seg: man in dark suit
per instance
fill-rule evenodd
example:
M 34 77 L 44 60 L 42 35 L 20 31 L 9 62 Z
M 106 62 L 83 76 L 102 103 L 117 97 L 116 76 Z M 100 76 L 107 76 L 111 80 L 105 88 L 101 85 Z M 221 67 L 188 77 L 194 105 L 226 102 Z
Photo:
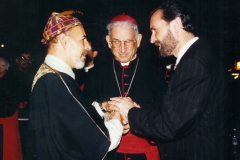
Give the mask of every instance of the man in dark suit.
M 177 58 L 175 72 L 170 81 L 168 90 L 164 98 L 161 111 L 154 111 L 147 105 L 138 105 L 132 101 L 130 97 L 118 97 L 112 98 L 110 104 L 118 106 L 120 111 L 130 125 L 130 131 L 138 135 L 154 138 L 158 141 L 158 145 L 161 153 L 161 160 L 220 160 L 227 159 L 226 142 L 227 111 L 228 89 L 227 81 L 224 70 L 221 66 L 221 62 L 212 52 L 210 48 L 203 40 L 196 37 L 193 33 L 194 28 L 192 24 L 193 20 L 190 11 L 180 4 L 173 1 L 167 1 L 153 11 L 150 21 L 150 28 L 152 32 L 151 38 L 151 42 L 158 46 L 161 56 L 168 56 L 173 55 Z M 115 106 L 111 108 L 118 110 Z

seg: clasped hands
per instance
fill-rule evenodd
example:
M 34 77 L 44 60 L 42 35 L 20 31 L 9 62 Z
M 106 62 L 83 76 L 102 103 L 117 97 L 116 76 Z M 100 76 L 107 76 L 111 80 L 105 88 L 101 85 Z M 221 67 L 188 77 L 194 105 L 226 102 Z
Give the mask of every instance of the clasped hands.
M 134 102 L 132 100 L 130 97 L 114 97 L 109 99 L 111 100 L 107 102 L 103 102 L 102 105 L 105 109 L 107 111 L 111 114 L 112 117 L 117 118 L 119 119 L 122 124 L 124 129 L 123 134 L 126 134 L 130 129 L 130 127 L 128 123 L 128 113 L 131 108 L 136 107 L 140 108 L 141 107 Z

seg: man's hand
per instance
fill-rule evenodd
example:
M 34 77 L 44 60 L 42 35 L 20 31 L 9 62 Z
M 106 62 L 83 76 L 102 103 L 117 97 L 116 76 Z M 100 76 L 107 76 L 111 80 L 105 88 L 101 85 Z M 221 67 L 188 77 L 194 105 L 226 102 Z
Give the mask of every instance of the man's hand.
M 129 123 L 127 123 L 123 125 L 123 134 L 125 134 L 129 132 L 130 128 L 130 127 Z
M 108 102 L 104 102 L 101 104 L 104 109 L 109 112 L 114 111 L 119 111 L 120 109 L 116 106 L 108 103 Z
M 140 108 L 141 107 L 134 102 L 132 100 L 130 97 L 114 97 L 109 99 L 112 101 L 107 102 L 110 104 L 116 106 L 120 109 L 119 111 L 122 115 L 123 118 L 127 123 L 128 121 L 127 117 L 128 113 L 128 112 L 131 108 L 136 107 Z
M 98 55 L 98 51 L 90 49 L 88 52 L 87 56 L 86 54 L 85 67 L 93 66 L 92 65 L 94 64 L 94 60 L 97 55 Z
M 113 111 L 110 113 L 109 111 L 109 119 L 111 119 L 115 118 L 119 119 L 122 124 L 123 128 L 123 134 L 129 133 L 128 132 L 130 129 L 130 127 L 128 123 L 124 120 L 119 112 Z

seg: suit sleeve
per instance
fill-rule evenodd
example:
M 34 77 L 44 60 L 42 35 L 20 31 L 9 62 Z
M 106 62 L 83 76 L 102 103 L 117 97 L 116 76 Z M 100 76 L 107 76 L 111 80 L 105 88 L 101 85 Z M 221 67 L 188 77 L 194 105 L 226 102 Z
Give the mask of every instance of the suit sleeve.
M 202 63 L 197 60 L 193 59 L 187 59 L 181 63 L 176 70 L 169 85 L 169 87 L 162 106 L 161 111 L 155 111 L 150 108 L 153 108 L 146 105 L 141 106 L 141 108 L 132 108 L 128 114 L 130 127 L 131 131 L 136 134 L 161 140 L 166 141 L 176 140 L 185 136 L 192 132 L 195 128 L 201 117 L 205 115 L 203 113 L 208 102 L 213 84 L 213 80 L 208 71 L 203 65 Z

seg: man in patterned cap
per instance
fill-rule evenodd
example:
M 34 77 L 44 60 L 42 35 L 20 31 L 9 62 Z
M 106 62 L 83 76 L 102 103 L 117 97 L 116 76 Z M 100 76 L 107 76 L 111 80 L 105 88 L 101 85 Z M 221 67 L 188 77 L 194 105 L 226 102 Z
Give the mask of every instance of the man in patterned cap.
M 50 16 L 44 30 L 42 42 L 48 45 L 47 55 L 44 62 L 39 69 L 34 79 L 32 89 L 30 104 L 29 131 L 27 152 L 30 159 L 47 160 L 58 160 L 56 159 L 73 160 L 79 159 L 88 160 L 96 160 L 105 159 L 107 152 L 115 148 L 119 143 L 123 129 L 120 120 L 120 114 L 115 114 L 111 120 L 105 122 L 95 109 L 94 107 L 87 103 L 83 97 L 78 85 L 75 80 L 75 76 L 72 70 L 74 68 L 79 69 L 83 67 L 87 52 L 91 49 L 84 30 L 83 26 L 79 20 L 73 16 L 54 13 Z
M 115 57 L 104 64 L 96 66 L 89 71 L 88 76 L 88 80 L 85 84 L 84 93 L 87 98 L 91 98 L 90 101 L 96 107 L 100 106 L 108 111 L 109 111 L 109 107 L 107 101 L 109 101 L 111 97 L 117 96 L 126 97 L 130 97 L 139 103 L 159 103 L 163 97 L 166 87 L 163 72 L 159 68 L 148 63 L 138 57 L 137 50 L 140 45 L 142 35 L 139 33 L 137 23 L 131 16 L 125 14 L 119 15 L 113 18 L 109 24 L 107 25 L 108 33 L 106 40 L 111 51 L 114 56 Z M 125 124 L 123 132 L 128 134 L 123 135 L 121 142 L 118 148 L 109 154 L 108 157 L 111 160 L 122 160 L 126 159 L 137 160 L 144 160 L 148 159 L 155 160 L 159 160 L 159 152 L 157 146 L 151 145 L 147 139 L 139 137 L 127 132 L 129 131 L 129 125 Z

